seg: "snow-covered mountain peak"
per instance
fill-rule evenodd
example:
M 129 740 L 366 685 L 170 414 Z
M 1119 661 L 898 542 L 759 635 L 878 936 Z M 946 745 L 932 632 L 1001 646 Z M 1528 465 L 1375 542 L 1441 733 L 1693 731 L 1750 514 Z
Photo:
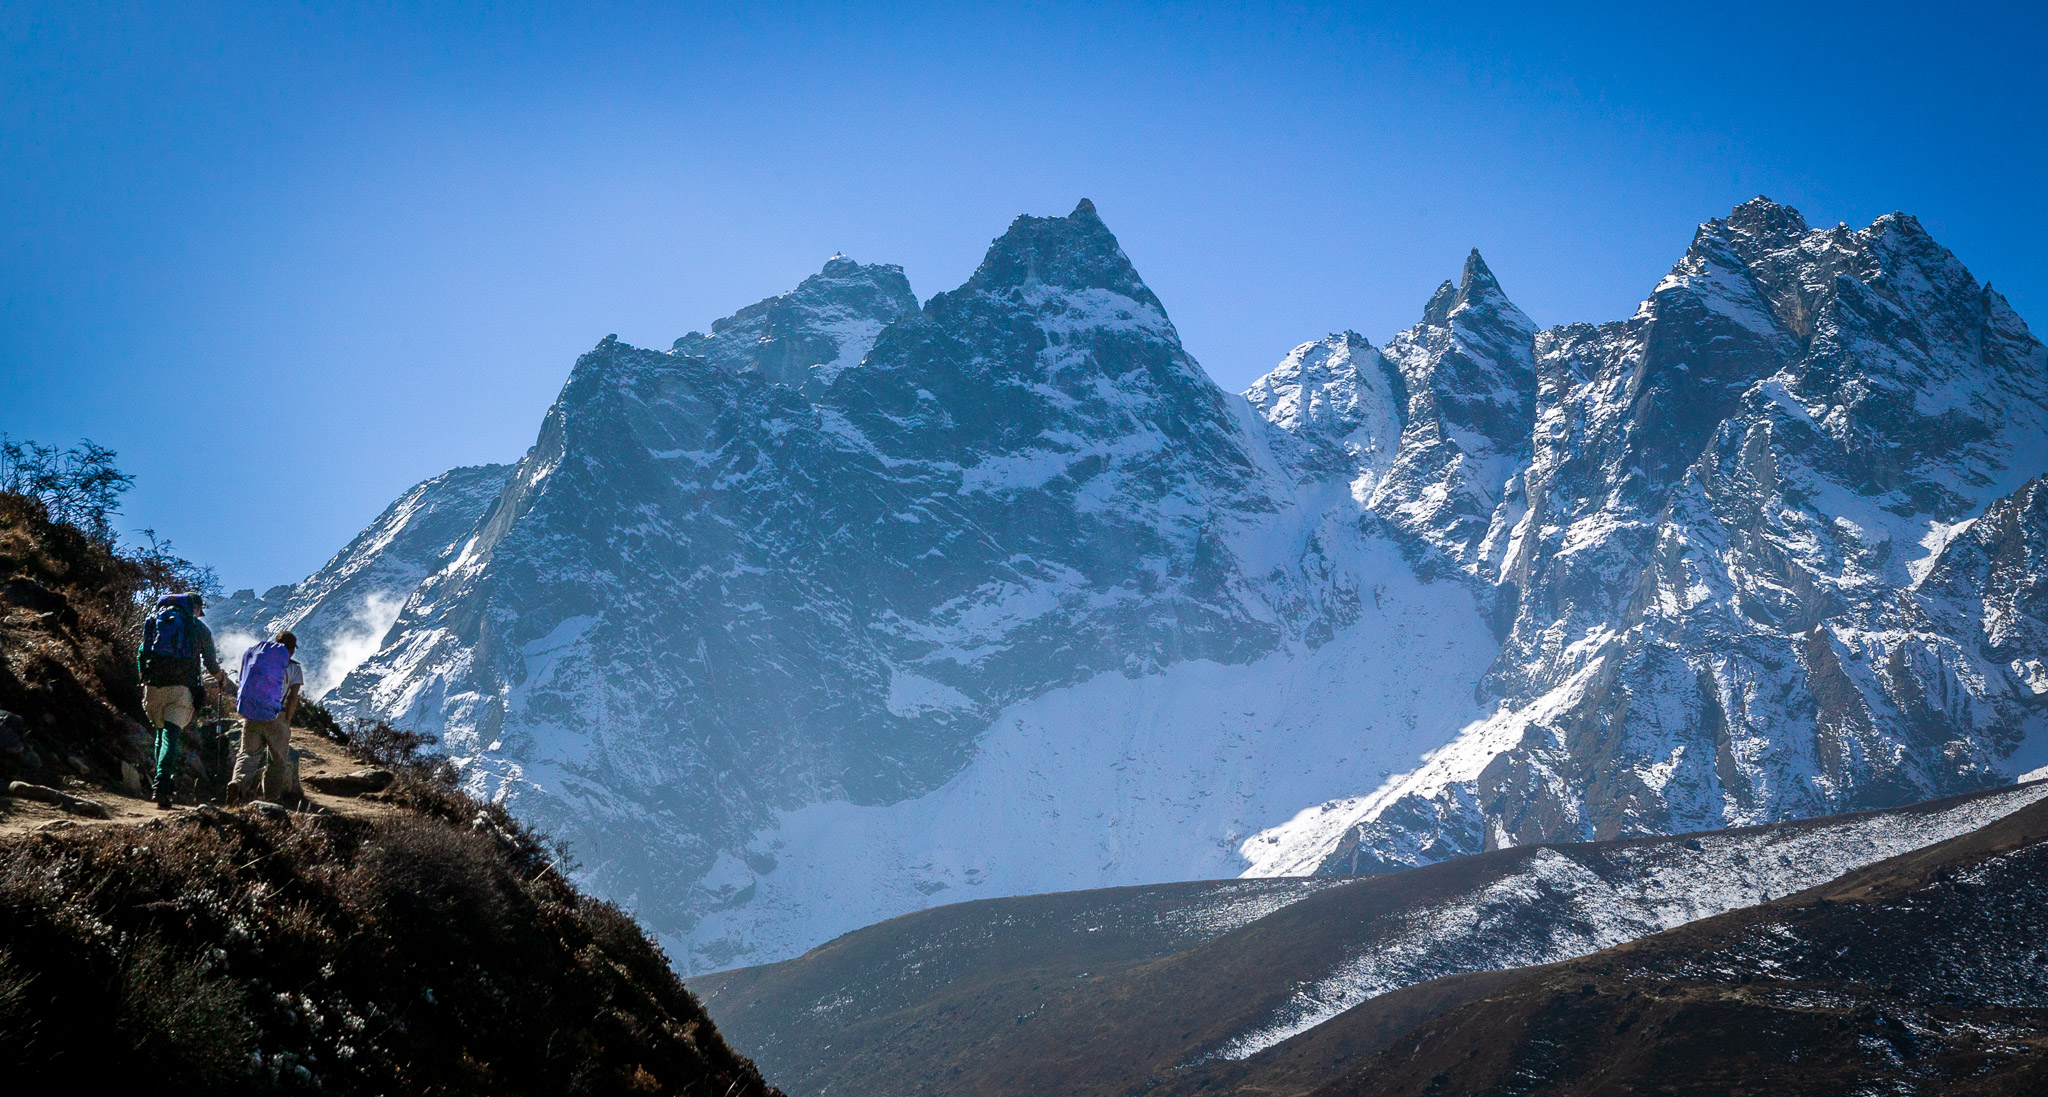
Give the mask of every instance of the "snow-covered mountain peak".
M 1483 324 L 1519 333 L 1533 334 L 1536 326 L 1520 309 L 1511 302 L 1478 250 L 1474 248 L 1470 251 L 1464 265 L 1457 290 L 1447 316 L 1447 321 L 1456 326 L 1462 318 L 1468 327 L 1477 328 Z
M 513 467 L 506 465 L 459 467 L 411 487 L 314 575 L 298 585 L 274 587 L 258 596 L 251 590 L 238 591 L 214 607 L 211 622 L 230 663 L 238 651 L 258 639 L 288 628 L 300 636 L 299 656 L 308 670 L 307 692 L 318 699 L 378 650 L 406 602 L 423 580 L 447 566 L 469 540 L 478 520 L 502 494 Z
M 1798 209 L 1776 203 L 1765 196 L 1760 195 L 1736 206 L 1722 222 L 1730 232 L 1748 238 L 1769 241 L 1778 246 L 1805 235 L 1812 230 Z
M 845 369 L 857 365 L 872 347 L 883 326 L 917 310 L 918 303 L 900 266 L 889 264 L 862 265 L 841 254 L 828 259 L 819 273 L 806 278 L 790 292 L 764 299 L 712 324 L 712 333 L 692 332 L 674 341 L 672 353 L 704 358 L 731 371 L 758 373 L 763 379 L 814 393 L 832 384 Z
M 1509 477 L 1525 462 L 1535 404 L 1534 323 L 1511 302 L 1476 248 L 1467 255 L 1458 283 L 1444 282 L 1428 301 L 1421 322 L 1389 339 L 1382 352 L 1403 379 L 1408 403 L 1403 435 L 1394 463 L 1372 497 L 1371 507 L 1428 550 L 1423 556 L 1475 575 L 1490 557 L 1484 542 Z
M 1454 327 L 1462 316 L 1466 326 L 1483 332 L 1487 329 L 1502 329 L 1513 332 L 1520 338 L 1526 338 L 1535 331 L 1535 325 L 1508 297 L 1478 249 L 1469 251 L 1457 282 L 1446 280 L 1434 292 L 1424 307 L 1421 327 Z
M 1246 390 L 1244 396 L 1267 421 L 1315 446 L 1334 449 L 1344 454 L 1340 464 L 1354 479 L 1356 493 L 1363 499 L 1393 460 L 1407 408 L 1406 386 L 1399 373 L 1366 338 L 1347 330 L 1299 345 L 1276 367 Z
M 1382 411 L 1398 425 L 1405 401 L 1398 376 L 1388 377 L 1383 359 L 1369 341 L 1354 331 L 1345 331 L 1296 346 L 1283 361 L 1246 391 L 1245 395 L 1271 422 L 1295 433 L 1332 433 L 1340 436 L 1357 427 L 1361 415 L 1376 416 Z M 1378 396 L 1383 409 L 1360 408 L 1361 397 Z
M 1512 476 L 1469 573 L 1493 581 L 1507 635 L 1484 688 L 1504 704 L 1426 764 L 1346 808 L 1322 811 L 1312 830 L 1356 810 L 1348 839 L 1363 863 L 1406 864 L 1464 850 L 1575 836 L 1640 834 L 1883 805 L 1997 783 L 2048 750 L 2040 702 L 2048 673 L 2020 652 L 2041 612 L 2014 577 L 2038 574 L 2037 490 L 2025 485 L 2048 467 L 2048 351 L 1913 219 L 1892 214 L 1861 230 L 1810 228 L 1798 212 L 1760 198 L 1701 226 L 1689 249 L 1629 321 L 1545 331 L 1535 342 L 1539 396 L 1526 461 Z M 1438 482 L 1410 471 L 1452 467 L 1413 414 L 1400 457 L 1374 506 L 1456 558 L 1463 544 L 1430 508 Z M 1387 343 L 1412 378 L 1442 337 L 1426 325 Z

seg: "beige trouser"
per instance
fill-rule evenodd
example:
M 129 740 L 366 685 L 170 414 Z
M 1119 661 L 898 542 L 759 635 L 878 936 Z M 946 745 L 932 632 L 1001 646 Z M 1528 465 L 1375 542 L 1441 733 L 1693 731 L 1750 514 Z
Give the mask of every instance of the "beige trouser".
M 262 787 L 263 799 L 276 802 L 288 791 L 290 776 L 289 738 L 290 728 L 287 719 L 282 715 L 266 721 L 243 719 L 241 745 L 234 769 L 233 790 L 245 799 L 250 794 L 259 766 L 263 769 Z
M 145 685 L 144 690 L 144 708 L 152 730 L 163 727 L 167 724 L 183 727 L 191 724 L 195 713 L 191 690 L 186 686 L 155 686 Z

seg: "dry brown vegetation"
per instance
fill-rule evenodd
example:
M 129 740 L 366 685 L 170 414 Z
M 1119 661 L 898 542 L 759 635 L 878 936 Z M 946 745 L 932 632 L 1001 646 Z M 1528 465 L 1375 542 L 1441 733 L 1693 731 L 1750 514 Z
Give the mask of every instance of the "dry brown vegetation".
M 472 811 L 470 825 L 402 810 L 377 821 L 307 814 L 274 820 L 250 813 L 201 809 L 134 827 L 107 827 L 31 835 L 0 846 L 0 1032 L 6 1032 L 10 1079 L 56 1083 L 82 1074 L 178 1091 L 290 1090 L 396 1093 L 766 1092 L 750 1063 L 733 1054 L 636 924 L 614 907 L 578 894 L 554 868 L 544 847 L 508 821 Z M 459 794 L 443 789 L 442 805 L 459 804 Z
M 138 624 L 133 598 L 145 579 L 140 564 L 112 552 L 77 529 L 50 521 L 40 501 L 25 496 L 0 493 L 0 710 L 16 715 L 13 729 L 0 728 L 0 779 L 23 778 L 51 784 L 65 776 L 118 780 L 121 762 L 142 763 L 140 687 L 132 659 Z

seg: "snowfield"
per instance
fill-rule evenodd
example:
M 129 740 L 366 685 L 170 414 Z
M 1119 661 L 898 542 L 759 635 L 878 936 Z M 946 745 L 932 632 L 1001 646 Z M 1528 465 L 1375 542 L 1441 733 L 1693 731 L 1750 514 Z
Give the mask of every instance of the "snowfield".
M 1328 799 L 1411 765 L 1477 712 L 1470 693 L 1440 689 L 1438 683 L 1474 680 L 1492 660 L 1496 646 L 1464 589 L 1418 581 L 1393 545 L 1381 542 L 1366 549 L 1360 575 L 1378 594 L 1357 623 L 1318 648 L 1294 645 L 1247 665 L 1188 660 L 1140 677 L 1110 673 L 1009 706 L 999 715 L 963 771 L 929 794 L 882 807 L 827 801 L 780 813 L 743 848 L 722 855 L 705 885 L 728 901 L 688 932 L 661 938 L 670 955 L 713 969 L 739 958 L 790 956 L 854 928 L 927 906 L 973 899 L 1174 880 L 1217 879 L 1244 871 L 1237 847 L 1259 825 L 1302 802 Z

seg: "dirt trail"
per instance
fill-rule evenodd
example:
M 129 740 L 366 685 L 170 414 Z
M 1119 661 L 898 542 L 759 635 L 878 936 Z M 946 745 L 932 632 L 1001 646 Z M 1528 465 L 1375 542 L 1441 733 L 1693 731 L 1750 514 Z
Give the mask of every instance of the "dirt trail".
M 196 805 L 182 798 L 178 806 L 168 811 L 158 809 L 145 791 L 130 790 L 117 785 L 90 784 L 61 790 L 71 795 L 96 801 L 106 807 L 112 818 L 98 819 L 71 813 L 56 805 L 0 795 L 0 839 L 32 831 L 60 822 L 67 828 L 132 825 L 189 810 Z M 299 755 L 300 775 L 307 803 L 294 809 L 310 814 L 335 814 L 359 819 L 391 814 L 396 808 L 387 802 L 319 793 L 305 782 L 307 778 L 348 774 L 369 766 L 332 740 L 301 728 L 293 728 L 291 746 Z

